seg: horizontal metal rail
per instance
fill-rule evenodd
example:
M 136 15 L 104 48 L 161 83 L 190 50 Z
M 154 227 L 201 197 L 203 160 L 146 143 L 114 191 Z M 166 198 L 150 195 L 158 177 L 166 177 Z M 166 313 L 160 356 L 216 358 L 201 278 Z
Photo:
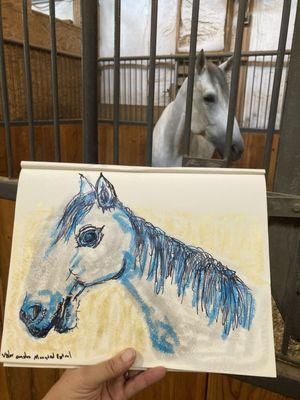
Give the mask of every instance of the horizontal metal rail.
M 277 55 L 277 50 L 271 50 L 267 51 L 241 51 L 241 57 L 262 56 L 271 56 Z M 168 54 L 164 55 L 157 55 L 154 57 L 158 60 L 166 59 L 173 59 L 177 60 L 182 59 L 189 59 L 189 53 L 184 53 L 182 54 L 178 54 L 172 55 Z M 229 58 L 235 54 L 232 52 L 207 52 L 206 55 L 207 58 Z M 144 56 L 124 56 L 120 57 L 120 61 L 141 60 L 149 60 L 150 56 L 146 55 Z M 97 62 L 103 62 L 112 61 L 115 59 L 112 57 L 99 57 Z M 285 52 L 286 56 L 290 54 L 290 50 L 286 50 Z

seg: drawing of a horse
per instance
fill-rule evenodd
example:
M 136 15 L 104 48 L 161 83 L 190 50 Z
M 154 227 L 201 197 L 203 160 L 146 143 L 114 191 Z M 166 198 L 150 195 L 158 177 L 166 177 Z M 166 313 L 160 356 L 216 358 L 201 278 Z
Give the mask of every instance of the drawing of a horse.
M 214 64 L 206 59 L 203 51 L 201 51 L 197 58 L 196 63 L 192 111 L 190 153 L 191 156 L 203 158 L 211 158 L 215 149 L 223 156 L 225 148 L 225 141 L 228 109 L 229 95 L 228 85 L 226 79 L 226 74 L 231 67 L 232 62 L 231 58 L 218 67 Z M 175 98 L 165 109 L 154 127 L 153 136 L 153 145 L 152 162 L 153 166 L 162 167 L 182 166 L 182 158 L 185 153 L 184 144 L 184 133 L 185 113 L 187 90 L 187 82 L 188 78 L 186 78 Z M 236 160 L 240 159 L 244 149 L 244 142 L 237 122 L 235 118 L 230 155 L 231 160 Z
M 241 327 L 250 330 L 255 308 L 255 301 L 251 291 L 235 272 L 222 264 L 201 248 L 188 245 L 177 239 L 172 237 L 142 218 L 137 216 L 119 200 L 113 185 L 101 174 L 94 186 L 85 176 L 80 175 L 80 190 L 67 204 L 54 230 L 49 236 L 48 244 L 43 254 L 39 254 L 32 262 L 26 283 L 27 289 L 19 314 L 29 333 L 36 338 L 45 338 L 51 329 L 61 333 L 71 331 L 77 324 L 77 311 L 80 306 L 79 298 L 90 288 L 112 280 L 118 281 L 128 292 L 139 306 L 147 324 L 152 345 L 158 351 L 171 354 L 180 346 L 180 337 L 168 315 L 155 306 L 150 298 L 160 299 L 169 295 L 167 284 L 176 291 L 175 296 L 180 300 L 179 304 L 170 302 L 174 312 L 181 307 L 188 293 L 190 299 L 187 305 L 194 316 L 204 314 L 208 319 L 208 325 L 219 324 L 222 330 L 221 337 L 225 340 L 231 332 Z M 147 289 L 150 297 L 145 296 Z

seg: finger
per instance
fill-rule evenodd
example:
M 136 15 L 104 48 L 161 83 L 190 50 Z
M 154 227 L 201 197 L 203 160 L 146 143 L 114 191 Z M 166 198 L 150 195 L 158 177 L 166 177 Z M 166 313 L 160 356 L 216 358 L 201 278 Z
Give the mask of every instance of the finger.
M 163 367 L 156 367 L 147 370 L 137 375 L 131 379 L 126 382 L 125 385 L 124 391 L 125 391 L 126 398 L 129 398 L 133 396 L 142 390 L 160 380 L 164 377 L 166 373 L 166 369 Z
M 96 387 L 103 382 L 117 377 L 123 374 L 131 367 L 134 362 L 136 355 L 135 349 L 128 348 L 114 357 L 106 361 L 96 365 L 92 366 L 88 366 L 81 369 L 81 372 L 85 381 L 87 385 Z

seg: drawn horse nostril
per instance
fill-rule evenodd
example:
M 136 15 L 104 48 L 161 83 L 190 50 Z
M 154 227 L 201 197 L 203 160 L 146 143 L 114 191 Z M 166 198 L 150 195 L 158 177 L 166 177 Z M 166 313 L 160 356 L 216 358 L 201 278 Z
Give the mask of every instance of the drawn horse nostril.
M 36 304 L 32 306 L 28 309 L 28 315 L 33 322 L 40 314 L 42 310 L 42 306 L 40 304 Z

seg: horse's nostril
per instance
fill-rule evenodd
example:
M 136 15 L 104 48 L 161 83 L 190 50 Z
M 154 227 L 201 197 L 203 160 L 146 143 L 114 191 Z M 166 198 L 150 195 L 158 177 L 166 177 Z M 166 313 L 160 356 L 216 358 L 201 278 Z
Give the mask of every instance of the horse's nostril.
M 28 309 L 28 315 L 33 322 L 40 314 L 42 310 L 42 306 L 40 304 L 36 304 L 32 306 Z

